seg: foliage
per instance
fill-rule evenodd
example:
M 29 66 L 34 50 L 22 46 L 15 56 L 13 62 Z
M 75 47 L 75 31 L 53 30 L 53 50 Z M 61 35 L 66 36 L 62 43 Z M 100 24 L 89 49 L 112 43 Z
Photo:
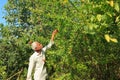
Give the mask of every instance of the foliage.
M 1 66 L 0 73 L 1 71 L 0 78 L 12 80 L 25 80 L 26 78 L 29 57 L 33 52 L 30 47 L 28 43 L 30 41 L 40 41 L 44 45 L 48 44 L 51 34 L 54 29 L 58 29 L 59 31 L 58 35 L 55 38 L 55 44 L 51 49 L 47 51 L 46 56 L 47 60 L 46 63 L 47 69 L 49 76 L 47 77 L 51 80 L 108 80 L 116 80 L 120 79 L 120 53 L 119 55 L 120 49 L 120 12 L 120 2 L 119 0 L 113 1 L 114 0 L 109 1 L 99 0 L 94 1 L 90 0 L 49 0 L 50 1 L 44 0 L 8 0 L 8 3 L 4 6 L 7 12 L 5 18 L 8 23 L 7 26 L 0 25 L 0 31 L 1 35 L 0 44 L 0 50 L 1 54 L 0 56 L 1 60 L 0 61 Z

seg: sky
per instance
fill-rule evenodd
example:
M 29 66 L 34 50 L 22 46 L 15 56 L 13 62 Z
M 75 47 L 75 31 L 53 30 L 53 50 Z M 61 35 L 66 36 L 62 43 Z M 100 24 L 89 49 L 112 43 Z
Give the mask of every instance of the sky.
M 0 23 L 3 23 L 5 26 L 6 23 L 4 18 L 1 18 L 5 15 L 4 11 L 5 13 L 4 7 L 3 9 L 4 6 L 7 2 L 7 0 L 0 0 Z

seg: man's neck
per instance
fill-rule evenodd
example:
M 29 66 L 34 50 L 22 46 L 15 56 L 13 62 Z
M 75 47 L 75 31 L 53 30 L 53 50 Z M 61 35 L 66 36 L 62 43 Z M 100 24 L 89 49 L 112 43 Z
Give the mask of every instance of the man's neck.
M 41 50 L 35 50 L 37 53 L 41 54 Z

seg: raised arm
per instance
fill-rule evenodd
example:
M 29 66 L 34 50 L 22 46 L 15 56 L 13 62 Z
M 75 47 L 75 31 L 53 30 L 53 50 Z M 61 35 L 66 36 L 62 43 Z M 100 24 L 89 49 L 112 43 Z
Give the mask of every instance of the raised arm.
M 52 33 L 52 34 L 49 44 L 43 48 L 43 51 L 45 51 L 50 48 L 51 48 L 51 47 L 54 43 L 54 38 L 58 31 L 56 28 Z
M 52 41 L 54 41 L 54 38 L 58 31 L 56 28 L 52 33 L 51 40 Z

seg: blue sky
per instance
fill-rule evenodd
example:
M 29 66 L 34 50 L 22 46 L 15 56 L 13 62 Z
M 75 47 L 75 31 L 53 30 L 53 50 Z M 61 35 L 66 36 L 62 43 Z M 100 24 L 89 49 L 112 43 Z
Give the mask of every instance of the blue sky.
M 7 2 L 7 0 L 0 0 L 0 23 L 6 24 L 5 21 L 5 19 L 1 18 L 5 15 L 4 10 L 3 6 L 4 8 L 4 6 Z

